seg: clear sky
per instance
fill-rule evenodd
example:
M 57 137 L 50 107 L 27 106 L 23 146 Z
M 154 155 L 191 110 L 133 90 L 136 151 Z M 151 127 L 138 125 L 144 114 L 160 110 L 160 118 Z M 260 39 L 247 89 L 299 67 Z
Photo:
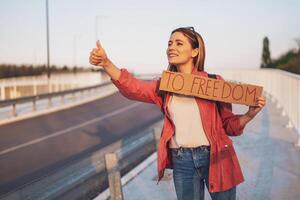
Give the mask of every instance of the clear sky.
M 260 64 L 263 37 L 268 36 L 270 40 L 271 57 L 276 57 L 292 48 L 297 48 L 294 38 L 300 38 L 300 0 L 196 0 L 192 1 L 186 0 L 147 0 L 49 0 L 50 34 L 50 58 L 51 64 L 61 65 L 74 65 L 89 66 L 88 59 L 90 51 L 95 45 L 96 33 L 111 60 L 119 67 L 125 67 L 130 70 L 139 73 L 159 73 L 167 67 L 166 47 L 172 29 L 183 26 L 193 26 L 203 37 L 206 44 L 206 68 L 258 68 Z M 46 33 L 45 0 L 0 0 L 0 63 L 33 64 L 46 64 Z

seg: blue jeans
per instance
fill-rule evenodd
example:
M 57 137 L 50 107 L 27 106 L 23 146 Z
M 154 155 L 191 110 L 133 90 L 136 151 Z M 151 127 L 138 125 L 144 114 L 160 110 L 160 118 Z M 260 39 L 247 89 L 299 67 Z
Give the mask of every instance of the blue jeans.
M 178 200 L 204 200 L 204 182 L 207 188 L 209 183 L 208 180 L 209 167 L 210 151 L 208 147 L 186 148 L 179 147 L 181 148 L 171 149 L 172 154 L 173 168 L 173 176 L 176 193 Z M 234 187 L 226 191 L 210 193 L 212 200 L 236 200 L 236 187 Z

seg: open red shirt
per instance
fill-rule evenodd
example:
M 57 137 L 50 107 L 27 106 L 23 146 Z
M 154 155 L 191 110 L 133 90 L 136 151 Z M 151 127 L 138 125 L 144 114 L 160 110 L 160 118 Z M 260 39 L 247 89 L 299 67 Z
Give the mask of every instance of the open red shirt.
M 244 128 L 240 124 L 240 115 L 236 115 L 232 113 L 232 105 L 229 103 L 220 102 L 218 111 L 215 101 L 195 97 L 199 109 L 204 131 L 211 147 L 210 154 L 209 179 L 209 192 L 215 192 L 224 191 L 244 181 L 244 179 L 231 139 L 227 136 L 237 136 L 242 134 Z M 117 80 L 110 79 L 124 96 L 130 99 L 155 104 L 160 108 L 164 105 L 164 122 L 158 149 L 158 158 L 157 167 L 159 180 L 163 177 L 165 168 L 172 168 L 172 162 L 170 150 L 168 147 L 168 143 L 173 136 L 175 128 L 167 109 L 168 102 L 171 96 L 167 93 L 164 104 L 162 102 L 162 98 L 157 94 L 156 89 L 158 83 L 159 85 L 159 80 L 145 81 L 136 78 L 124 68 L 121 68 L 121 77 Z M 207 73 L 203 71 L 197 71 L 195 68 L 191 74 L 208 77 Z M 217 79 L 222 79 L 219 75 Z

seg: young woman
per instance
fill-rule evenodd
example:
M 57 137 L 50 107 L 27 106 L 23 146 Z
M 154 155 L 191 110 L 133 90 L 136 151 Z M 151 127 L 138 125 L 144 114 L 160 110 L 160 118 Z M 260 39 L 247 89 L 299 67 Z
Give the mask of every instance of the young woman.
M 163 177 L 164 171 L 167 167 L 173 169 L 174 182 L 177 198 L 180 200 L 204 199 L 204 185 L 206 185 L 213 200 L 232 200 L 236 199 L 236 186 L 244 180 L 234 148 L 231 139 L 227 136 L 236 136 L 241 135 L 246 124 L 262 109 L 265 104 L 265 97 L 261 97 L 257 98 L 255 106 L 250 106 L 247 112 L 242 115 L 236 115 L 232 113 L 231 104 L 222 102 L 217 102 L 195 97 L 160 91 L 158 93 L 159 80 L 155 80 L 148 82 L 140 80 L 131 75 L 125 68 L 119 69 L 109 60 L 105 51 L 101 46 L 99 41 L 97 41 L 97 47 L 91 51 L 90 59 L 90 63 L 97 66 L 102 66 L 110 77 L 112 81 L 123 95 L 130 99 L 156 104 L 164 112 L 164 123 L 159 145 L 158 150 L 158 181 Z M 177 28 L 172 32 L 168 43 L 167 54 L 169 65 L 167 70 L 198 75 L 207 77 L 209 75 L 204 71 L 205 49 L 203 40 L 199 33 L 195 32 L 192 27 Z M 222 79 L 219 75 L 216 79 Z

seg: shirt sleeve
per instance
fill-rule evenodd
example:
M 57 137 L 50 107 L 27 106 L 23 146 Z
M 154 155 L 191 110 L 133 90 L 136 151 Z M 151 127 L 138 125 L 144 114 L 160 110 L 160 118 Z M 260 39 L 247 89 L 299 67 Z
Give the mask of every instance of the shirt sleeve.
M 241 125 L 240 120 L 241 115 L 235 114 L 232 111 L 232 104 L 230 103 L 223 102 L 219 102 L 219 111 L 222 121 L 223 127 L 225 130 L 227 135 L 232 136 L 238 136 L 242 134 L 245 127 L 245 125 L 243 126 Z M 220 76 L 218 74 L 217 79 L 225 80 Z
M 143 102 L 148 103 L 161 104 L 162 102 L 161 98 L 157 95 L 156 90 L 158 82 L 157 80 L 146 81 L 136 78 L 124 68 L 121 68 L 121 74 L 118 80 L 113 80 L 111 77 L 111 80 L 113 83 L 119 90 L 121 94 L 129 99 Z

